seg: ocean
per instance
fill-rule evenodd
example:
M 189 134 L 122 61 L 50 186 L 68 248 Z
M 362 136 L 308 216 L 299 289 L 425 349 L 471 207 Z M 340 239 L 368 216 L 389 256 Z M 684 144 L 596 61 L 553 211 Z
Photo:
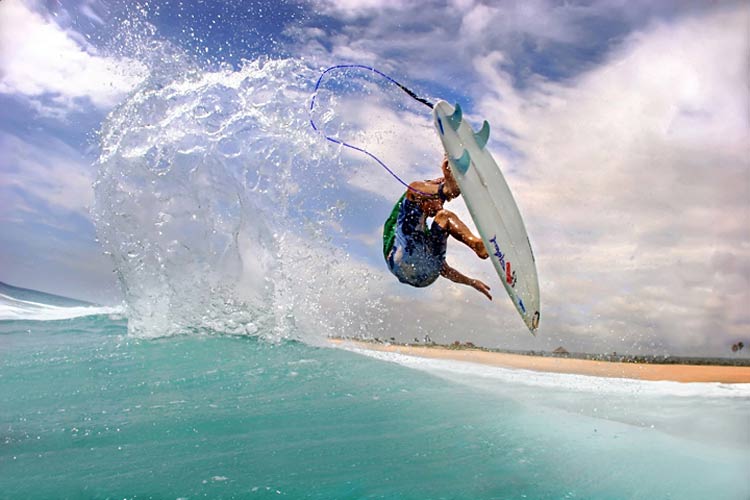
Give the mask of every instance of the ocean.
M 338 348 L 259 335 L 227 335 L 206 329 L 146 339 L 129 334 L 125 310 L 65 302 L 52 296 L 5 287 L 0 295 L 0 464 L 0 498 L 135 498 L 486 499 L 746 499 L 750 497 L 750 387 L 743 385 L 661 383 L 530 372 Z

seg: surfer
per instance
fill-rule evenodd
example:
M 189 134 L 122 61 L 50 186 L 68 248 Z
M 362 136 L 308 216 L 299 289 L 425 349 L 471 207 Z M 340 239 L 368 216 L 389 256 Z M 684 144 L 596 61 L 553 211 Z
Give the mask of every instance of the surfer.
M 453 199 L 460 195 L 460 189 L 450 170 L 447 154 L 441 165 L 443 177 L 438 179 L 412 182 L 394 207 L 384 226 L 383 241 L 384 256 L 389 269 L 401 282 L 416 287 L 427 287 L 442 276 L 454 282 L 470 286 L 492 300 L 488 286 L 480 280 L 469 278 L 447 264 L 446 257 L 447 237 L 452 236 L 472 249 L 480 259 L 488 259 L 488 254 L 481 239 L 473 234 L 457 215 L 443 208 L 445 202 Z M 426 222 L 428 217 L 434 218 L 428 229 Z

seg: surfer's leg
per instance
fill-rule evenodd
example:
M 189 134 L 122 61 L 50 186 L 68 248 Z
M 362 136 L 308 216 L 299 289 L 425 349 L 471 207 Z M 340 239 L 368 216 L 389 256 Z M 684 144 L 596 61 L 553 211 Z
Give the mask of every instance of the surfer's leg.
M 492 297 L 490 293 L 490 287 L 480 280 L 470 278 L 453 268 L 445 262 L 442 267 L 441 271 L 441 275 L 454 282 L 457 283 L 471 286 L 478 291 L 483 294 L 491 301 Z
M 479 258 L 484 259 L 488 258 L 488 253 L 481 239 L 473 235 L 468 227 L 460 220 L 456 214 L 444 209 L 437 212 L 434 219 L 434 223 L 438 225 L 450 235 L 471 248 L 475 252 Z

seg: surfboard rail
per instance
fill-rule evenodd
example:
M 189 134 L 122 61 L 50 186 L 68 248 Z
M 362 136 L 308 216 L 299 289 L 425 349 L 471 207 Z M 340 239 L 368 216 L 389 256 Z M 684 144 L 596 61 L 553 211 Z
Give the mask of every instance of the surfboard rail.
M 492 263 L 505 289 L 532 335 L 538 329 L 540 318 L 540 296 L 535 259 L 528 235 L 519 210 L 508 185 L 492 155 L 486 148 L 490 133 L 490 124 L 485 120 L 479 131 L 475 132 L 463 117 L 463 112 L 459 104 L 454 107 L 443 100 L 434 105 L 433 114 L 436 129 L 450 162 L 454 176 L 459 184 L 465 203 L 489 254 Z

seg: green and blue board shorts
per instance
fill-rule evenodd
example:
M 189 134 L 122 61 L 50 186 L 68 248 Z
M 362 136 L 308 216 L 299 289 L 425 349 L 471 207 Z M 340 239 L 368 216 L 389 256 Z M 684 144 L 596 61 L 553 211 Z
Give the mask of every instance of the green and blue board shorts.
M 425 287 L 433 283 L 439 276 L 445 261 L 448 233 L 433 221 L 429 229 L 426 224 L 426 217 L 419 204 L 406 198 L 405 193 L 394 207 L 384 226 L 383 241 L 383 253 L 389 269 L 401 282 L 416 287 Z

